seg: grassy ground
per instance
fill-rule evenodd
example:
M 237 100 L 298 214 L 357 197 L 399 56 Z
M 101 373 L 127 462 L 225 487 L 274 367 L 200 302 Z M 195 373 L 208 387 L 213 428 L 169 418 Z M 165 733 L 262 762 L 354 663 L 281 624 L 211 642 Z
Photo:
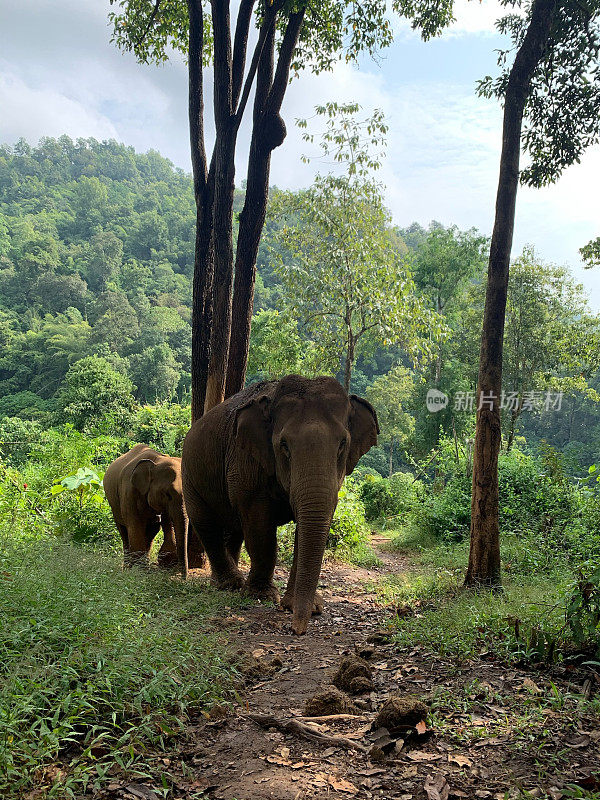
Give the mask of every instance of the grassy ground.
M 392 533 L 394 547 L 406 552 L 411 558 L 413 568 L 403 575 L 388 576 L 375 587 L 382 599 L 399 607 L 394 623 L 401 646 L 416 642 L 427 645 L 440 654 L 464 658 L 476 656 L 490 649 L 499 657 L 510 660 L 529 661 L 552 660 L 565 632 L 565 597 L 573 582 L 572 573 L 556 564 L 536 572 L 527 566 L 527 552 L 531 545 L 511 538 L 503 544 L 503 592 L 499 594 L 463 591 L 461 585 L 468 558 L 468 543 L 445 545 L 420 537 L 414 533 L 398 531 Z
M 21 798 L 31 786 L 51 788 L 50 796 L 69 797 L 89 786 L 109 780 L 111 763 L 127 765 L 131 774 L 146 774 L 145 748 L 157 749 L 166 744 L 188 718 L 227 696 L 232 670 L 223 644 L 210 630 L 209 616 L 220 608 L 241 602 L 193 581 L 187 583 L 153 569 L 141 575 L 137 570 L 122 572 L 120 557 L 46 539 L 40 541 L 0 542 L 0 797 Z M 168 786 L 167 766 L 160 782 Z

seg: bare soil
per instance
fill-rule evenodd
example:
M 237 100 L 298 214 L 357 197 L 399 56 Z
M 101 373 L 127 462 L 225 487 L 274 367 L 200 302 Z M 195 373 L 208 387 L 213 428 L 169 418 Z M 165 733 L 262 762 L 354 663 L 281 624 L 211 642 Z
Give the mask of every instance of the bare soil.
M 215 708 L 209 716 L 198 715 L 167 759 L 164 753 L 156 755 L 157 766 L 168 776 L 173 798 L 223 800 L 292 800 L 358 798 L 398 798 L 402 800 L 444 800 L 448 798 L 516 798 L 526 788 L 531 797 L 576 797 L 568 783 L 594 791 L 600 790 L 600 725 L 580 694 L 598 689 L 598 676 L 575 669 L 528 670 L 497 663 L 488 654 L 461 664 L 429 653 L 419 646 L 401 651 L 386 634 L 386 623 L 394 609 L 384 608 L 370 588 L 387 572 L 400 573 L 411 568 L 405 556 L 379 549 L 382 565 L 369 570 L 333 563 L 324 565 L 320 587 L 326 602 L 324 615 L 313 618 L 307 636 L 295 637 L 290 634 L 290 616 L 269 605 L 255 605 L 243 611 L 226 610 L 214 622 L 251 670 L 232 708 Z M 318 731 L 327 737 L 339 735 L 356 742 L 360 749 L 338 746 L 257 724 L 250 715 L 271 715 L 279 722 L 303 716 L 306 701 L 329 684 L 342 658 L 357 651 L 366 654 L 373 673 L 375 691 L 351 699 L 359 703 L 358 715 L 319 723 Z M 426 731 L 403 742 L 399 738 L 388 754 L 368 753 L 373 743 L 371 726 L 377 711 L 390 695 L 415 695 L 432 707 Z M 164 797 L 164 784 L 118 775 L 101 797 L 152 800 Z M 284 584 L 286 570 L 278 570 L 277 578 Z M 380 537 L 373 544 L 378 550 L 384 543 Z

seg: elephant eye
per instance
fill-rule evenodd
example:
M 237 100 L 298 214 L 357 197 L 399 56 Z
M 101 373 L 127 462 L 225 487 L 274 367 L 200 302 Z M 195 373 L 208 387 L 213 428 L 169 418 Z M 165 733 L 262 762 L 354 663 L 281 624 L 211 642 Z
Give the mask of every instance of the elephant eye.
M 290 456 L 289 446 L 288 445 L 285 439 L 281 439 L 280 442 L 280 446 L 284 454 L 288 457 Z
M 340 455 L 345 448 L 347 444 L 347 440 L 345 437 L 340 443 L 339 450 Z

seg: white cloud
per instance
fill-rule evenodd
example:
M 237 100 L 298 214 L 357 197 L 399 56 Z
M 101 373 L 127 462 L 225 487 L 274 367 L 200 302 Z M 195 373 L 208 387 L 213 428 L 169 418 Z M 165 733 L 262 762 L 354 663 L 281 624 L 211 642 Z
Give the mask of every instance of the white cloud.
M 2 112 L 0 119 L 0 142 L 13 142 L 22 136 L 33 143 L 43 136 L 57 137 L 65 133 L 74 138 L 92 136 L 100 139 L 117 137 L 116 126 L 106 117 L 79 101 L 71 98 L 62 92 L 47 88 L 36 88 L 28 85 L 20 78 L 5 71 L 0 77 L 0 105 Z
M 456 20 L 447 32 L 451 34 L 465 34 L 496 33 L 495 23 L 497 19 L 505 15 L 508 10 L 497 0 L 455 0 L 454 15 Z

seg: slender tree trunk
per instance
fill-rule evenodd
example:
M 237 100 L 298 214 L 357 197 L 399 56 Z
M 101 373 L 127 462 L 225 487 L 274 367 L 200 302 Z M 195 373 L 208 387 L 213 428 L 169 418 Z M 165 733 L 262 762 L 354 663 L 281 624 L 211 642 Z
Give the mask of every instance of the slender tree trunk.
M 257 73 L 257 87 L 254 108 L 254 122 L 249 159 L 245 202 L 241 213 L 236 255 L 233 312 L 234 324 L 231 331 L 229 358 L 225 396 L 229 397 L 242 389 L 245 381 L 249 346 L 258 248 L 266 216 L 271 156 L 272 151 L 283 143 L 287 131 L 280 112 L 288 83 L 291 63 L 303 23 L 305 8 L 291 15 L 282 41 L 274 74 L 274 61 L 275 27 L 269 28 Z
M 242 389 L 244 385 L 250 336 L 258 248 L 266 216 L 271 153 L 262 129 L 263 114 L 273 79 L 275 39 L 275 26 L 269 29 L 257 71 L 257 85 L 253 115 L 254 124 L 250 147 L 244 205 L 240 214 L 235 267 L 235 277 L 233 295 L 233 316 L 235 322 L 230 341 L 230 358 L 226 384 L 225 396 L 229 397 Z
M 523 115 L 532 77 L 544 53 L 558 0 L 534 0 L 529 26 L 510 73 L 505 96 L 502 147 L 494 229 L 491 242 L 480 358 L 477 395 L 478 405 L 474 451 L 471 517 L 471 540 L 468 569 L 465 579 L 465 586 L 501 587 L 498 509 L 498 455 L 501 443 L 500 406 L 504 326 L 510 262 L 519 174 L 520 145 Z
M 344 375 L 344 387 L 347 393 L 350 393 L 350 387 L 353 363 L 355 356 L 355 346 L 356 344 L 351 327 L 348 331 L 347 345 Z
M 520 414 L 520 408 L 515 411 L 511 411 L 511 417 L 508 437 L 506 450 L 507 454 L 511 450 L 514 440 L 515 431 L 516 425 L 517 420 Z
M 393 473 L 393 454 L 394 442 L 394 438 L 393 436 L 390 440 L 390 444 L 389 465 L 389 476 L 390 478 Z
M 190 140 L 196 210 L 196 229 L 192 311 L 192 360 L 191 364 L 192 420 L 199 418 L 203 413 L 210 356 L 213 273 L 212 242 L 212 201 L 211 178 L 208 172 L 204 136 L 203 116 L 204 112 L 202 65 L 203 41 L 203 13 L 201 0 L 188 0 L 189 24 L 189 110 Z

